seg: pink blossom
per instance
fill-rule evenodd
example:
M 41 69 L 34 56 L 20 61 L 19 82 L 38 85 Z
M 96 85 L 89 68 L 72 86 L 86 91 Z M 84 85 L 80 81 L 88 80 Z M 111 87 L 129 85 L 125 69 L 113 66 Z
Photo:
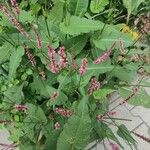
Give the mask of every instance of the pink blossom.
M 59 48 L 58 53 L 60 57 L 59 66 L 61 69 L 66 68 L 67 62 L 67 56 L 65 52 L 65 47 L 63 46 Z
M 45 80 L 46 78 L 45 72 L 42 70 L 40 69 L 42 68 L 38 68 L 39 74 L 41 76 L 42 80 Z
M 50 98 L 53 100 L 57 98 L 59 96 L 59 92 L 57 91 L 53 92 L 53 93 Z
M 57 122 L 54 124 L 54 128 L 57 130 L 61 128 L 61 126 L 59 122 Z
M 11 2 L 12 7 L 15 9 L 16 15 L 19 15 L 20 12 L 18 4 L 16 1 L 17 0 L 10 0 Z
M 94 61 L 94 64 L 98 64 L 106 60 L 110 55 L 115 46 L 116 42 L 114 42 L 110 49 L 109 49 L 101 56 Z
M 115 111 L 110 111 L 109 110 L 108 115 L 113 116 L 117 114 L 117 112 Z
M 117 144 L 111 143 L 110 142 L 111 149 L 114 150 L 119 150 L 119 146 Z
M 27 106 L 23 105 L 16 105 L 14 106 L 16 110 L 21 111 L 25 111 L 29 108 Z
M 90 85 L 88 89 L 88 94 L 91 95 L 92 95 L 94 91 L 98 90 L 100 87 L 100 82 L 95 79 L 96 78 L 92 78 L 91 81 Z
M 7 7 L 2 4 L 0 4 L 0 12 L 1 10 L 3 14 L 7 17 L 8 17 L 8 18 L 10 21 L 17 29 L 21 34 L 28 38 L 30 38 L 29 34 L 28 34 L 18 21 L 12 14 L 12 12 L 11 14 L 7 8 L 5 8 Z
M 55 51 L 49 44 L 48 47 L 48 55 L 50 59 L 50 65 L 49 66 L 52 73 L 58 73 L 59 71 L 58 65 L 56 64 L 55 59 Z
M 121 55 L 125 55 L 125 50 L 123 41 L 120 39 L 119 44 L 120 42 L 120 51 Z
M 67 109 L 61 108 L 56 108 L 55 111 L 58 115 L 59 114 L 64 117 L 70 117 L 73 113 L 73 112 Z
M 33 67 L 36 67 L 36 61 L 33 55 L 30 51 L 28 47 L 29 46 L 24 45 L 24 48 L 26 52 L 26 54 Z
M 97 117 L 97 120 L 102 121 L 106 118 L 105 117 L 104 115 L 97 115 L 96 119 Z
M 73 53 L 71 56 L 71 64 L 72 68 L 76 70 L 78 67 L 78 66 L 74 58 Z
M 87 58 L 84 58 L 82 61 L 81 68 L 80 66 L 79 72 L 81 75 L 85 75 L 85 74 L 87 70 L 87 66 L 88 62 Z

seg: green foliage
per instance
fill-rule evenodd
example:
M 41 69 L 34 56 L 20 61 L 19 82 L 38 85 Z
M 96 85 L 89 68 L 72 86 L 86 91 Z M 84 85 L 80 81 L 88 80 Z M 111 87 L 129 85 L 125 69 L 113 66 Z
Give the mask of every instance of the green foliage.
M 132 144 L 136 144 L 136 142 L 131 135 L 130 131 L 127 129 L 125 125 L 120 125 L 118 128 L 117 134 L 127 142 Z
M 74 115 L 69 119 L 68 120 L 64 127 L 64 128 L 58 140 L 57 149 L 60 150 L 80 149 L 83 149 L 87 144 L 88 143 L 91 126 L 91 120 L 88 114 L 87 99 L 87 97 L 84 97 L 79 104 L 77 114 Z
M 137 12 L 140 17 L 140 12 L 148 8 L 148 3 L 143 0 L 116 1 L 102 0 L 51 0 L 47 1 L 39 0 L 17 1 L 20 12 L 17 16 L 16 9 L 7 1 L 0 2 L 0 110 L 3 115 L 0 115 L 0 128 L 6 127 L 10 134 L 10 140 L 18 144 L 19 150 L 81 150 L 85 149 L 88 144 L 96 140 L 101 141 L 105 139 L 112 140 L 124 150 L 121 142 L 117 138 L 109 126 L 110 120 L 117 127 L 116 121 L 117 117 L 112 120 L 109 116 L 109 96 L 113 91 L 117 91 L 125 99 L 129 97 L 128 102 L 134 105 L 139 105 L 150 108 L 149 96 L 144 89 L 140 89 L 137 93 L 133 94 L 130 84 L 136 79 L 138 69 L 143 68 L 149 74 L 149 64 L 141 60 L 137 62 L 130 61 L 134 55 L 149 55 L 148 45 L 138 42 L 139 39 L 133 40 L 138 33 L 134 29 L 139 28 L 132 26 Z M 117 134 L 127 142 L 131 144 L 136 144 L 130 133 L 124 125 L 120 125 Z M 137 50 L 140 45 L 148 49 L 143 51 Z M 94 61 L 99 58 L 103 61 L 98 64 L 94 64 Z M 115 41 L 116 45 L 112 51 L 108 51 Z M 149 83 L 141 81 L 142 86 L 149 86 Z M 29 34 L 29 37 L 23 36 L 25 32 Z M 58 69 L 55 74 L 51 69 Z M 85 57 L 89 63 L 84 64 Z M 131 23 L 129 18 L 132 13 L 132 18 Z M 127 16 L 128 27 L 125 23 Z M 4 11 L 5 6 L 9 9 Z M 65 48 L 63 53 L 62 45 Z M 36 65 L 32 65 L 35 60 Z M 146 37 L 143 33 L 142 38 Z M 53 49 L 51 51 L 48 45 Z M 144 5 L 142 9 L 142 1 Z M 130 34 L 136 34 L 131 36 Z
M 102 29 L 104 25 L 101 21 L 90 20 L 85 18 L 81 18 L 76 16 L 71 16 L 66 24 L 66 22 L 61 23 L 60 26 L 61 31 L 66 34 L 73 35 L 78 35 L 82 33 L 88 33 L 92 31 L 96 31 Z M 80 21 L 80 25 L 79 23 Z
M 150 103 L 149 98 L 150 100 L 150 95 L 143 89 L 141 89 L 131 98 L 130 99 L 128 102 L 133 105 L 139 106 L 143 106 L 147 108 L 150 108 Z M 119 89 L 119 91 L 120 95 L 124 98 L 126 98 L 133 93 L 133 90 L 131 88 L 127 87 L 123 87 Z
M 19 66 L 22 59 L 22 57 L 24 54 L 24 49 L 21 47 L 19 47 L 13 51 L 10 57 L 9 70 L 9 79 L 11 79 L 15 78 L 16 74 L 16 71 Z
M 71 14 L 77 16 L 83 16 L 87 10 L 88 6 L 89 0 L 69 0 L 69 7 L 68 7 Z
M 104 10 L 106 5 L 109 4 L 109 0 L 92 0 L 90 4 L 90 9 L 92 12 L 93 13 L 98 13 Z

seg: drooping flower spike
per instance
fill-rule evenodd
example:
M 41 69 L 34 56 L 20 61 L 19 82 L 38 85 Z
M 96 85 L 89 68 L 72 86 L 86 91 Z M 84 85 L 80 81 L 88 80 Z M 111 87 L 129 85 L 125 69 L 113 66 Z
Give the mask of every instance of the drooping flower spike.
M 1 4 L 0 5 L 0 10 L 7 18 L 8 16 L 9 21 L 14 25 L 19 32 L 27 38 L 31 38 L 30 37 L 29 35 L 26 31 L 18 21 L 7 8 L 5 5 Z
M 96 78 L 92 78 L 91 81 L 90 85 L 88 89 L 88 94 L 91 95 L 92 95 L 94 91 L 98 90 L 100 87 L 100 82 L 95 79 Z
M 50 59 L 50 63 L 49 67 L 52 73 L 56 73 L 55 74 L 59 72 L 59 68 L 57 64 L 56 65 L 55 55 L 55 51 L 49 44 L 48 47 L 48 55 Z
M 15 14 L 18 15 L 19 15 L 20 11 L 18 4 L 16 1 L 17 0 L 10 0 L 12 6 L 15 11 Z
M 94 64 L 99 64 L 107 59 L 110 55 L 113 49 L 115 48 L 116 42 L 114 42 L 111 47 L 110 49 L 109 49 L 101 56 L 94 61 Z
M 82 61 L 82 63 L 79 70 L 80 75 L 83 75 L 81 76 L 85 75 L 85 74 L 87 70 L 87 66 L 88 62 L 87 58 L 84 58 Z
M 63 46 L 61 47 L 59 47 L 58 53 L 60 57 L 59 64 L 60 69 L 66 68 L 67 64 L 67 56 L 65 51 L 65 47 Z

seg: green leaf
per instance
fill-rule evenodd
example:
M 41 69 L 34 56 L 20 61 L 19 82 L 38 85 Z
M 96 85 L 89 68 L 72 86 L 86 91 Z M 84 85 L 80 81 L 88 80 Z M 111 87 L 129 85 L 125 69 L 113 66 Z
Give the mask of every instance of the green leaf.
M 79 16 L 83 16 L 84 14 L 87 10 L 88 5 L 89 1 L 90 0 L 69 0 L 69 4 L 68 8 L 69 6 L 69 11 L 70 11 L 72 15 Z
M 23 47 L 19 47 L 14 51 L 13 51 L 10 57 L 9 68 L 9 79 L 15 78 L 16 74 L 16 71 L 19 66 L 22 59 L 23 54 L 24 56 L 24 51 Z
M 118 128 L 117 134 L 128 143 L 135 144 L 136 144 L 136 142 L 131 135 L 130 131 L 127 129 L 125 125 L 120 125 Z
M 114 41 L 119 41 L 119 39 L 123 40 L 124 44 L 124 47 L 126 47 L 130 46 L 133 42 L 131 38 L 126 34 L 119 31 L 120 30 L 115 29 L 115 26 L 108 26 L 110 25 L 106 26 L 102 32 L 102 34 L 100 31 L 100 34 L 95 36 L 93 36 L 92 41 L 96 47 L 102 49 L 102 50 L 106 50 L 109 49 Z
M 120 80 L 130 82 L 134 80 L 137 74 L 136 70 L 129 70 L 129 69 L 117 66 L 118 67 L 114 67 L 116 68 L 112 71 L 111 76 L 114 76 L 120 79 Z
M 118 144 L 121 145 L 119 146 L 123 148 L 119 141 L 112 131 L 108 126 L 108 125 L 102 122 L 96 121 L 93 123 L 94 128 L 98 135 L 100 140 L 102 140 L 106 138 L 106 137 L 114 141 Z
M 39 123 L 46 124 L 47 123 L 47 119 L 44 113 L 44 112 L 40 106 L 37 106 L 30 103 L 28 103 L 25 105 L 29 108 L 28 109 L 26 113 L 27 113 L 26 121 L 28 122 Z
M 3 101 L 7 103 L 7 106 L 10 106 L 16 104 L 20 104 L 24 98 L 24 96 L 22 90 L 24 84 L 23 84 L 19 86 L 13 86 L 8 88 L 4 95 L 5 96 Z
M 74 37 L 64 41 L 63 45 L 64 45 L 67 50 L 74 51 L 72 52 L 76 55 L 80 53 L 81 51 L 81 49 L 82 51 L 85 46 L 87 42 L 88 38 L 88 36 L 86 35 L 80 35 L 75 37 Z
M 80 149 L 84 149 L 87 144 L 89 140 L 89 138 L 91 127 L 91 120 L 88 114 L 88 109 L 87 102 L 88 98 L 86 97 L 84 97 L 79 104 L 77 112 L 78 113 L 69 118 L 66 124 L 65 125 L 63 130 L 58 139 L 57 148 L 57 150 L 69 150 Z
M 51 9 L 49 14 L 48 12 L 48 19 L 54 22 L 61 22 L 63 18 L 64 15 L 63 14 L 64 9 L 63 11 L 64 7 L 64 3 L 59 0 L 56 0 L 54 3 L 54 8 L 53 6 L 52 11 Z
M 19 16 L 19 21 L 24 23 L 28 22 L 31 23 L 34 19 L 34 18 L 31 14 L 33 13 L 30 11 L 21 10 Z
M 90 4 L 90 9 L 92 13 L 98 13 L 104 10 L 105 7 L 108 3 L 109 5 L 109 0 L 92 0 Z
M 67 24 L 64 22 L 60 24 L 60 29 L 63 33 L 71 35 L 78 35 L 82 33 L 88 33 L 92 31 L 96 31 L 102 29 L 104 25 L 102 22 L 88 19 L 84 18 L 82 18 L 75 16 L 71 16 L 69 20 L 69 23 Z
M 115 90 L 111 89 L 103 88 L 104 89 L 100 89 L 94 92 L 93 95 L 95 99 L 106 99 L 108 95 L 109 94 L 113 92 Z
M 143 106 L 147 108 L 150 108 L 150 95 L 143 89 L 139 89 L 138 93 L 137 93 L 131 98 L 129 98 L 131 99 L 127 102 L 133 105 L 139 106 Z M 127 87 L 123 87 L 119 89 L 119 92 L 121 96 L 125 99 L 134 92 L 133 91 L 131 88 Z
M 1 48 L 0 46 L 0 64 L 8 60 L 10 56 L 11 52 L 11 51 L 13 48 L 13 46 L 8 43 L 4 43 L 2 46 Z

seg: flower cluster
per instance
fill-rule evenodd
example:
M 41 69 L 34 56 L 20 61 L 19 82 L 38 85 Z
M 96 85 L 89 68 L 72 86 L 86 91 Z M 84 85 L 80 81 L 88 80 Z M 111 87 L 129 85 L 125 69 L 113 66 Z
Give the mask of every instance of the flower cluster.
M 8 149 L 12 150 L 16 149 L 18 145 L 14 144 L 8 144 L 0 143 L 0 146 L 4 148 L 1 149 L 5 150 L 3 149 L 10 150 Z
M 3 14 L 7 17 L 8 17 L 8 18 L 10 21 L 17 29 L 21 34 L 28 38 L 30 38 L 29 34 L 28 34 L 18 21 L 6 7 L 7 6 L 5 6 L 2 4 L 0 4 L 0 12 L 1 10 Z
M 78 67 L 78 66 L 75 61 L 74 55 L 72 53 L 71 58 L 71 65 L 72 69 L 76 70 Z
M 94 61 L 94 64 L 98 64 L 106 60 L 110 55 L 113 49 L 115 48 L 116 42 L 114 42 L 111 47 L 110 49 L 109 49 L 101 56 Z
M 150 138 L 146 137 L 143 135 L 141 135 L 135 132 L 133 132 L 134 135 L 149 143 L 150 143 Z
M 57 122 L 54 124 L 54 128 L 57 130 L 61 128 L 61 126 L 59 122 Z
M 12 6 L 15 10 L 16 15 L 19 15 L 20 12 L 18 4 L 16 1 L 17 0 L 10 0 Z
M 113 116 L 117 114 L 117 112 L 115 111 L 109 111 L 108 113 L 104 115 L 101 115 L 101 114 L 97 116 L 97 120 L 102 121 L 105 119 L 106 119 L 107 114 L 108 116 Z
M 119 148 L 117 144 L 111 143 L 110 142 L 111 149 L 114 150 L 119 150 Z
M 24 105 L 15 105 L 14 108 L 19 111 L 24 111 L 28 110 L 28 107 Z
M 88 94 L 91 95 L 92 95 L 94 91 L 98 90 L 100 87 L 100 82 L 95 79 L 96 78 L 92 78 L 91 81 L 90 85 L 88 89 Z
M 63 46 L 59 48 L 58 53 L 60 57 L 59 66 L 61 69 L 66 68 L 67 62 L 67 56 L 65 52 L 65 47 Z
M 85 74 L 87 70 L 87 66 L 88 62 L 87 58 L 84 58 L 82 61 L 82 63 L 79 70 L 80 75 L 85 75 Z
M 36 61 L 33 55 L 30 51 L 27 45 L 24 45 L 24 48 L 26 52 L 26 54 L 33 67 L 36 67 Z
M 50 100 L 55 100 L 59 95 L 59 93 L 60 92 L 57 91 L 53 92 L 53 93 L 50 98 L 52 99 Z
M 74 114 L 73 113 L 73 112 L 67 109 L 61 108 L 56 108 L 55 111 L 58 115 L 59 114 L 64 117 L 69 117 Z
M 120 53 L 121 55 L 125 55 L 125 50 L 123 41 L 120 39 L 119 44 L 120 42 Z
M 58 73 L 59 69 L 58 66 L 55 61 L 55 51 L 49 44 L 48 46 L 48 55 L 50 59 L 50 63 L 49 67 L 52 73 Z

